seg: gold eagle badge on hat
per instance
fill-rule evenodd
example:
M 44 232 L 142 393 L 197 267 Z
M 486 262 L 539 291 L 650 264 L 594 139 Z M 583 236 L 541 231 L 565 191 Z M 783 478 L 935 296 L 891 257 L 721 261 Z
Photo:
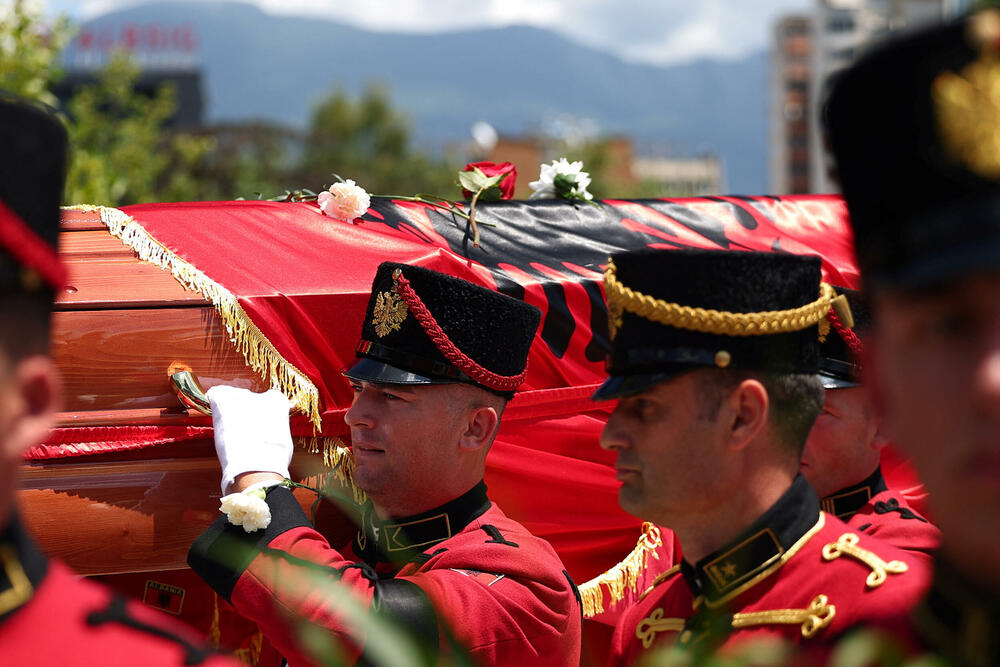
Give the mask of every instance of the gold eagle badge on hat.
M 401 323 L 405 320 L 408 313 L 408 306 L 402 299 L 397 290 L 397 281 L 401 273 L 398 269 L 393 273 L 393 285 L 391 289 L 377 294 L 375 304 L 373 308 L 373 316 L 372 323 L 375 327 L 375 332 L 380 338 L 384 337 L 394 330 L 399 331 Z
M 980 57 L 963 68 L 961 72 L 944 71 L 935 78 L 931 92 L 942 142 L 951 157 L 967 166 L 971 171 L 985 178 L 1000 179 L 1000 12 L 988 9 L 973 16 L 968 25 L 967 42 L 980 51 Z

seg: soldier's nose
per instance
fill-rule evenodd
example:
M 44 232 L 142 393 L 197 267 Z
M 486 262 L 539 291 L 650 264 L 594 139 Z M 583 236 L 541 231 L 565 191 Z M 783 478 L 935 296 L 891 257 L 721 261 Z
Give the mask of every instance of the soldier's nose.
M 627 448 L 629 442 L 627 434 L 622 428 L 617 417 L 617 409 L 609 418 L 601 434 L 599 442 L 601 447 L 606 450 L 612 450 Z
M 994 415 L 1000 415 L 1000 322 L 993 329 L 990 339 L 977 360 L 973 382 L 974 398 L 980 408 Z

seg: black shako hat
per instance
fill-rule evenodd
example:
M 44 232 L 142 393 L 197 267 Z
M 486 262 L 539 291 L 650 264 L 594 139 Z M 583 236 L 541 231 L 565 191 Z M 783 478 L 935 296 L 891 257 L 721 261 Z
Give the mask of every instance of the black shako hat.
M 819 336 L 828 331 L 827 315 L 836 297 L 832 287 L 820 283 L 820 258 L 778 253 L 693 250 L 641 250 L 613 255 L 605 272 L 604 283 L 613 348 L 605 363 L 609 377 L 591 398 L 599 400 L 625 397 L 692 370 L 705 367 L 744 369 L 784 373 L 818 373 Z
M 824 109 L 824 122 L 855 236 L 855 247 L 866 290 L 888 287 L 915 288 L 954 278 L 961 274 L 1000 266 L 1000 101 L 994 92 L 1000 83 L 1000 13 L 989 10 L 888 42 L 836 76 Z
M 848 288 L 835 287 L 836 292 L 846 297 L 850 310 L 852 323 L 832 322 L 831 330 L 821 344 L 821 353 L 819 375 L 824 389 L 835 389 L 855 387 L 861 385 L 861 367 L 862 343 L 860 337 L 871 328 L 871 319 L 870 312 L 860 293 Z
M 385 262 L 377 270 L 356 353 L 359 360 L 344 373 L 350 379 L 391 384 L 434 384 L 460 382 L 473 384 L 510 399 L 524 378 L 529 350 L 540 320 L 540 311 L 532 305 L 470 282 L 421 267 Z
M 54 292 L 66 284 L 66 271 L 56 252 L 60 220 L 60 206 L 64 187 L 67 153 L 67 134 L 61 122 L 50 112 L 0 90 L 0 292 L 36 292 L 45 285 Z

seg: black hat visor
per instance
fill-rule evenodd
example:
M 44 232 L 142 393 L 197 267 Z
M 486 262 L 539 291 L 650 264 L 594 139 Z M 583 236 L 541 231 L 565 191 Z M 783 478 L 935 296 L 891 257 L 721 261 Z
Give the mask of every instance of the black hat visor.
M 640 393 L 658 384 L 680 376 L 684 374 L 705 366 L 694 365 L 679 367 L 671 370 L 645 374 L 611 375 L 598 388 L 590 398 L 595 401 L 603 401 L 623 398 Z
M 368 358 L 359 358 L 353 365 L 343 372 L 344 377 L 357 381 L 365 381 L 378 384 L 422 385 L 455 383 L 459 380 L 436 378 L 432 378 L 399 368 L 379 360 Z

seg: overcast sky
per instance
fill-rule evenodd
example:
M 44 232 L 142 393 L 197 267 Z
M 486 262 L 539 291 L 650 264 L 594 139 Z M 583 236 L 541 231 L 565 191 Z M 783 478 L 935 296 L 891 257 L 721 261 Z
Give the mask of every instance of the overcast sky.
M 628 60 L 659 64 L 675 63 L 702 57 L 735 57 L 767 47 L 771 30 L 776 18 L 784 13 L 809 11 L 818 0 L 248 0 L 270 12 L 303 15 L 318 15 L 373 30 L 427 32 L 473 27 L 527 24 L 553 29 L 584 44 L 615 53 Z M 124 6 L 139 4 L 136 0 L 44 0 L 48 11 L 67 13 L 77 19 L 83 19 Z

